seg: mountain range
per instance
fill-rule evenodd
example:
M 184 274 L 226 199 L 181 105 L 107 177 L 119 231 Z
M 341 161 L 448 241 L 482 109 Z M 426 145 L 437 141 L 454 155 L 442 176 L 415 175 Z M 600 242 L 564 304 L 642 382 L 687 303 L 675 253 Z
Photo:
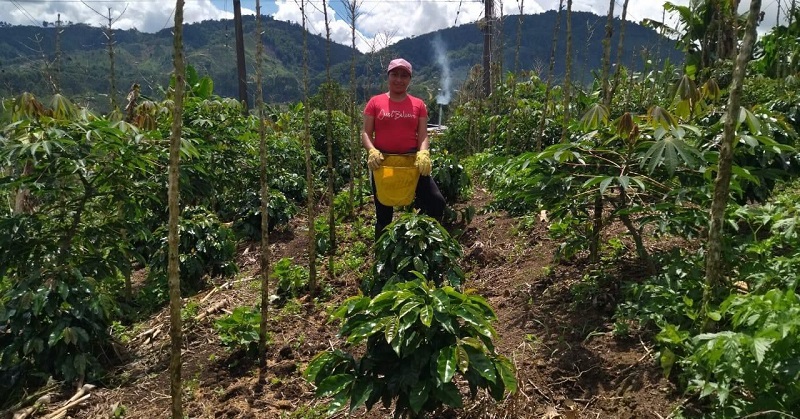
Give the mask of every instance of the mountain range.
M 44 98 L 57 90 L 79 103 L 102 110 L 111 108 L 111 50 L 114 58 L 114 99 L 119 106 L 132 83 L 139 83 L 145 96 L 161 98 L 172 68 L 172 30 L 168 28 L 155 33 L 146 33 L 135 30 L 113 30 L 81 24 L 62 26 L 15 26 L 0 23 L 0 97 L 8 98 L 27 91 Z M 329 68 L 331 78 L 344 86 L 349 85 L 351 60 L 355 57 L 358 94 L 363 99 L 384 89 L 384 66 L 391 58 L 402 56 L 414 65 L 412 92 L 424 96 L 423 92 L 451 93 L 465 80 L 470 71 L 482 63 L 483 35 L 479 22 L 449 28 L 403 40 L 374 52 L 365 54 L 344 45 L 331 43 L 328 56 L 328 45 L 324 37 L 307 33 L 309 79 L 311 94 L 327 79 Z M 300 25 L 264 17 L 262 24 L 265 55 L 263 67 L 265 100 L 269 103 L 287 103 L 303 100 L 303 30 Z M 230 19 L 189 24 L 184 27 L 184 41 L 187 63 L 214 80 L 215 94 L 228 97 L 238 96 L 234 25 Z M 499 36 L 495 37 L 496 53 L 502 53 L 502 71 L 533 70 L 546 77 L 557 13 L 551 11 L 540 14 L 519 16 L 509 15 L 498 21 Z M 606 18 L 585 12 L 572 12 L 573 79 L 581 83 L 590 82 L 601 65 Z M 673 40 L 662 37 L 653 30 L 632 22 L 626 22 L 622 64 L 636 70 L 643 68 L 645 60 L 682 60 Z M 244 16 L 243 21 L 249 92 L 254 92 L 255 36 L 255 16 Z M 561 21 L 554 72 L 557 78 L 564 73 L 566 44 L 565 23 Z M 612 59 L 616 54 L 620 21 L 616 19 L 612 41 Z

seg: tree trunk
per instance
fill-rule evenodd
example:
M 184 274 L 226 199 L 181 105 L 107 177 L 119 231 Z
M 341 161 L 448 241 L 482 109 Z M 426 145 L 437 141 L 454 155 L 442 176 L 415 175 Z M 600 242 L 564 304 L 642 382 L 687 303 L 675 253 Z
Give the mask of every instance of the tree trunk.
M 610 108 L 611 102 L 611 91 L 609 85 L 610 52 L 610 48 L 613 31 L 613 17 L 615 2 L 617 0 L 611 0 L 608 11 L 607 20 L 605 28 L 605 36 L 602 42 L 603 46 L 603 52 L 601 80 L 603 104 L 608 108 Z
M 612 99 L 609 84 L 610 50 L 611 39 L 613 34 L 613 15 L 615 0 L 611 0 L 610 2 L 605 29 L 605 36 L 602 42 L 604 48 L 601 77 L 602 95 L 602 103 L 609 110 Z M 595 198 L 594 205 L 592 231 L 589 245 L 590 255 L 590 261 L 594 263 L 599 262 L 600 243 L 601 231 L 603 227 L 603 213 L 604 203 L 603 195 L 598 192 Z
M 326 96 L 325 104 L 326 108 L 326 133 L 327 155 L 327 171 L 328 175 L 327 184 L 328 202 L 329 206 L 328 211 L 329 242 L 328 255 L 328 280 L 332 282 L 334 275 L 334 257 L 336 249 L 335 218 L 335 210 L 334 201 L 335 197 L 334 182 L 335 175 L 333 157 L 333 139 L 332 126 L 333 122 L 332 107 L 332 102 L 334 98 L 330 94 Z M 326 83 L 332 91 L 333 83 L 330 70 L 331 40 L 330 22 L 327 12 L 327 0 L 323 0 L 322 3 L 323 8 L 326 32 Z
M 241 10 L 241 0 L 233 0 L 235 33 L 236 43 L 237 70 L 238 78 L 238 89 L 239 99 L 244 105 L 244 111 L 247 112 L 249 108 L 249 96 L 247 90 L 247 82 L 245 56 L 245 52 L 243 32 L 243 26 Z
M 641 233 L 636 228 L 628 214 L 624 213 L 625 209 L 629 208 L 627 194 L 624 188 L 620 188 L 618 209 L 622 210 L 619 216 L 622 223 L 625 225 L 634 241 L 638 257 L 644 262 L 649 274 L 655 274 L 655 268 L 643 241 Z
M 517 88 L 519 77 L 519 53 L 521 45 L 521 34 L 524 15 L 524 0 L 519 0 L 519 8 L 518 23 L 515 49 L 514 68 L 512 76 L 511 96 L 507 99 L 510 103 L 510 108 L 509 121 L 506 127 L 506 151 L 509 152 L 512 144 L 514 143 L 514 139 L 516 127 L 516 113 L 513 111 L 516 109 L 517 93 Z
M 264 50 L 261 17 L 261 5 L 260 0 L 256 0 L 256 41 L 257 45 L 256 58 L 256 94 L 255 103 L 258 114 L 258 128 L 260 143 L 260 172 L 261 250 L 260 254 L 261 264 L 260 270 L 261 282 L 261 312 L 258 349 L 259 357 L 259 380 L 262 384 L 266 382 L 267 366 L 267 331 L 269 316 L 270 262 L 269 219 L 268 206 L 270 198 L 269 189 L 269 180 L 267 171 L 268 155 L 265 127 L 266 122 L 264 114 L 262 69 Z
M 317 291 L 316 248 L 315 215 L 316 217 L 314 193 L 314 177 L 311 156 L 310 123 L 309 92 L 309 64 L 305 9 L 306 5 L 306 0 L 301 0 L 300 3 L 302 18 L 303 36 L 303 74 L 304 96 L 304 123 L 303 142 L 305 158 L 307 190 L 307 219 L 309 236 L 308 243 L 309 273 L 309 291 L 313 296 Z
M 179 231 L 178 227 L 180 214 L 179 203 L 179 172 L 183 106 L 185 83 L 185 68 L 183 46 L 183 18 L 184 0 L 176 0 L 174 23 L 174 66 L 175 84 L 169 155 L 168 192 L 168 209 L 169 213 L 168 232 L 168 277 L 170 304 L 170 330 L 171 346 L 170 369 L 170 385 L 172 401 L 171 410 L 173 419 L 183 419 L 182 403 L 181 364 L 182 332 L 180 283 L 179 268 Z
M 628 0 L 624 0 L 621 18 L 618 42 L 616 56 L 616 66 L 614 76 L 614 80 L 611 86 L 611 91 L 609 96 L 613 98 L 615 92 L 618 87 L 622 64 L 622 58 L 624 43 L 624 39 L 628 2 Z
M 519 55 L 521 44 L 522 33 L 522 29 L 524 18 L 524 0 L 520 0 L 519 7 L 518 24 L 516 42 L 515 52 L 514 69 L 514 74 L 517 75 L 519 74 Z M 559 7 L 559 15 L 560 13 L 561 7 Z M 563 3 L 563 0 L 560 1 Z
M 61 63 L 61 56 L 62 56 L 60 43 L 61 37 L 62 28 L 60 16 L 60 13 L 58 13 L 58 17 L 56 22 L 55 35 L 55 40 L 54 81 L 55 93 L 58 94 L 61 92 L 60 87 Z
M 581 67 L 581 72 L 579 80 L 583 81 L 586 80 L 586 72 L 591 71 L 589 68 L 589 62 L 590 52 L 591 40 L 594 36 L 595 31 L 597 22 L 590 24 L 590 22 L 586 20 L 586 30 L 588 35 L 584 46 L 584 50 L 583 61 Z
M 350 75 L 350 104 L 349 108 L 351 127 L 350 177 L 349 186 L 348 212 L 350 217 L 354 217 L 355 199 L 355 180 L 357 176 L 361 180 L 360 171 L 355 170 L 361 166 L 356 164 L 357 156 L 360 151 L 360 143 L 357 113 L 356 108 L 356 60 L 357 56 L 356 41 L 356 22 L 360 14 L 360 7 L 361 1 L 355 0 L 342 0 L 346 8 L 347 16 L 350 22 L 351 36 L 351 46 L 353 53 L 351 58 Z M 361 192 L 363 189 L 360 184 L 358 192 L 358 204 L 362 204 Z
M 503 33 L 504 19 L 504 11 L 502 5 L 502 1 L 500 1 L 500 13 L 498 18 L 494 21 L 492 26 L 494 31 L 493 36 L 493 49 L 491 57 L 493 59 L 491 63 L 492 67 L 492 85 L 498 85 L 502 82 L 504 67 L 504 53 L 503 53 L 505 46 Z
M 108 25 L 106 29 L 107 45 L 110 62 L 109 80 L 110 82 L 110 96 L 111 110 L 113 113 L 117 108 L 116 93 L 115 61 L 114 52 L 114 33 L 112 27 L 113 21 L 111 15 L 111 8 L 108 8 Z
M 598 192 L 595 196 L 592 217 L 592 228 L 589 245 L 590 256 L 590 260 L 593 264 L 599 261 L 599 253 L 601 233 L 603 222 L 602 218 L 603 214 L 603 196 Z
M 482 82 L 483 92 L 483 97 L 487 98 L 490 96 L 492 88 L 491 81 L 491 58 L 493 22 L 493 0 L 484 0 L 485 6 L 485 12 L 484 16 L 485 20 L 484 33 L 483 58 L 482 62 L 483 64 Z
M 723 136 L 720 147 L 719 164 L 714 186 L 713 197 L 710 214 L 710 225 L 707 245 L 705 283 L 702 314 L 706 312 L 714 289 L 723 284 L 725 277 L 725 268 L 723 259 L 723 236 L 724 214 L 728 203 L 732 173 L 733 148 L 736 135 L 736 128 L 740 112 L 740 101 L 742 93 L 742 83 L 745 76 L 747 64 L 757 35 L 756 31 L 757 21 L 761 5 L 761 0 L 751 0 L 745 35 L 741 49 L 737 56 L 724 124 Z
M 14 214 L 29 214 L 33 212 L 33 206 L 30 189 L 26 186 L 22 186 L 16 191 L 14 202 Z M 22 178 L 29 176 L 33 171 L 33 160 L 27 159 L 23 167 Z
M 568 139 L 568 132 L 570 120 L 570 108 L 571 94 L 570 94 L 572 55 L 572 33 L 571 20 L 572 0 L 567 0 L 566 27 L 567 36 L 566 47 L 566 56 L 565 73 L 563 91 L 563 118 L 561 142 L 566 142 Z
M 538 128 L 536 142 L 537 151 L 541 151 L 543 147 L 543 138 L 546 120 L 548 113 L 550 102 L 550 96 L 552 85 L 556 51 L 557 47 L 558 34 L 560 29 L 560 22 L 563 5 L 564 0 L 559 0 L 558 12 L 556 21 L 554 25 L 553 36 L 550 53 L 547 79 L 544 100 L 544 104 L 541 117 Z

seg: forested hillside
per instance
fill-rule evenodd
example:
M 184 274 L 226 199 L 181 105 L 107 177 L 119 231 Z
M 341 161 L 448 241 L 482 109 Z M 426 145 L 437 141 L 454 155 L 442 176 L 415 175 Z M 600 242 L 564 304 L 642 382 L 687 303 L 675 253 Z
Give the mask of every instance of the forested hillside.
M 473 23 L 447 29 L 400 41 L 389 48 L 397 55 L 405 57 L 423 69 L 422 74 L 432 78 L 439 78 L 433 44 L 438 36 L 447 50 L 451 71 L 459 75 L 458 79 L 462 80 L 469 69 L 480 62 L 483 49 L 483 35 L 478 25 Z M 518 15 L 506 15 L 499 25 L 503 40 L 494 42 L 503 46 L 502 62 L 497 55 L 492 60 L 505 71 L 514 71 L 518 31 L 521 27 L 518 70 L 527 69 L 539 70 L 544 78 L 547 72 L 555 25 L 559 19 L 557 11 L 550 11 L 536 15 L 525 15 L 521 22 Z M 598 71 L 602 60 L 604 27 L 607 18 L 586 12 L 572 12 L 573 64 L 573 79 L 580 83 L 590 83 L 594 76 L 591 71 Z M 628 69 L 641 70 L 647 58 L 655 62 L 669 58 L 673 62 L 682 61 L 682 53 L 676 49 L 675 41 L 660 36 L 653 30 L 633 22 L 626 22 L 623 52 L 620 60 Z M 558 34 L 554 75 L 563 76 L 565 67 L 566 45 L 566 30 L 562 16 Z M 610 39 L 615 51 L 619 36 L 618 28 Z M 614 27 L 619 28 L 620 21 L 616 19 Z
M 60 39 L 60 59 L 56 58 L 56 27 L 10 26 L 0 27 L 0 97 L 10 97 L 26 91 L 42 97 L 52 94 L 57 84 L 60 91 L 79 102 L 104 110 L 110 103 L 110 58 L 104 29 L 81 24 L 63 26 Z M 432 42 L 439 37 L 448 56 L 454 86 L 465 78 L 469 70 L 481 62 L 483 35 L 477 24 L 469 23 L 399 42 L 372 55 L 356 52 L 360 97 L 366 97 L 382 85 L 381 69 L 390 56 L 405 56 L 415 65 L 415 91 L 422 96 L 425 88 L 434 89 L 439 87 L 441 71 Z M 171 30 L 167 28 L 154 34 L 130 30 L 113 30 L 116 101 L 122 100 L 133 82 L 140 83 L 144 95 L 158 98 L 171 70 Z M 299 101 L 302 97 L 302 28 L 298 25 L 267 18 L 264 31 L 265 55 L 265 100 L 274 103 Z M 238 96 L 234 30 L 232 21 L 207 21 L 185 26 L 187 62 L 214 81 L 216 94 L 231 97 Z M 600 65 L 602 54 L 601 37 L 605 18 L 585 12 L 574 12 L 573 17 L 573 58 L 575 66 L 573 79 L 589 82 Z M 546 71 L 557 14 L 553 11 L 542 14 L 523 16 L 518 68 Z M 652 30 L 630 22 L 626 26 L 625 45 L 621 60 L 628 68 L 641 69 L 646 58 L 658 62 L 658 57 L 671 57 L 674 62 L 682 56 L 674 47 L 674 42 L 661 37 Z M 308 37 L 310 79 L 313 91 L 324 80 L 326 61 L 324 37 L 313 35 Z M 519 16 L 506 16 L 501 27 L 503 54 L 502 69 L 514 71 Z M 353 51 L 347 46 L 332 44 L 331 69 L 333 77 L 342 84 L 349 84 L 350 64 Z M 245 36 L 247 63 L 254 61 L 255 41 L 252 36 Z M 564 57 L 566 34 L 562 24 L 556 57 Z M 244 17 L 244 32 L 251 35 L 254 30 L 254 17 Z M 249 63 L 248 74 L 250 96 L 255 92 L 253 66 Z M 555 75 L 563 74 L 565 61 L 559 58 L 555 63 Z M 617 42 L 616 35 L 612 40 L 614 46 Z
M 110 60 L 106 37 L 102 28 L 75 24 L 64 28 L 59 41 L 61 52 L 60 64 L 56 59 L 55 38 L 56 27 L 10 26 L 0 28 L 0 96 L 9 97 L 28 91 L 41 97 L 54 93 L 54 83 L 59 85 L 60 91 L 79 102 L 102 108 L 109 103 L 110 81 Z M 114 30 L 114 60 L 117 100 L 123 99 L 132 83 L 140 83 L 144 95 L 160 98 L 172 68 L 172 30 L 166 28 L 156 33 L 145 33 L 134 30 Z M 213 77 L 216 92 L 225 96 L 237 96 L 238 89 L 235 49 L 235 33 L 232 21 L 207 21 L 186 26 L 185 33 L 187 62 L 203 74 Z M 302 28 L 297 25 L 267 18 L 263 37 L 266 50 L 265 69 L 266 101 L 281 102 L 299 100 L 302 96 L 302 53 Z M 309 70 L 312 75 L 325 73 L 325 39 L 318 36 L 308 36 L 308 46 L 310 50 Z M 245 37 L 250 97 L 254 94 L 252 64 L 255 52 L 255 41 L 252 36 Z M 333 43 L 331 50 L 332 65 L 351 59 L 351 48 Z M 255 19 L 251 16 L 244 18 L 244 32 L 251 35 L 255 30 Z

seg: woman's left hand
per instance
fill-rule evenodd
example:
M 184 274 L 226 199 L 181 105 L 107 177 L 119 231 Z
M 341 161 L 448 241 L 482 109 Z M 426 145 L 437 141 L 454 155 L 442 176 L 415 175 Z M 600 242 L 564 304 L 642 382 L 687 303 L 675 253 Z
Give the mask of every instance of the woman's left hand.
M 422 176 L 430 176 L 432 169 L 431 163 L 430 154 L 429 150 L 421 150 L 417 152 L 416 157 L 415 164 L 419 171 Z

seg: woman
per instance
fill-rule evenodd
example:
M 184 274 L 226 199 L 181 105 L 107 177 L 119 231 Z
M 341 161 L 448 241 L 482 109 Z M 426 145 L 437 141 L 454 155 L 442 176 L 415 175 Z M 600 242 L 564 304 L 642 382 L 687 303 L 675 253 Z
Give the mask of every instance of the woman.
M 384 158 L 383 153 L 399 154 L 416 153 L 415 164 L 421 175 L 417 185 L 415 206 L 429 216 L 440 219 L 444 212 L 445 200 L 431 176 L 431 163 L 427 130 L 427 119 L 428 115 L 425 103 L 407 92 L 412 77 L 412 65 L 404 59 L 398 58 L 390 62 L 387 70 L 388 78 L 388 92 L 373 96 L 366 105 L 364 112 L 364 124 L 362 134 L 362 145 L 368 152 L 368 166 L 372 171 L 379 168 Z M 393 218 L 393 207 L 384 205 L 377 200 L 374 179 L 372 184 L 376 213 L 375 237 L 376 241 Z

